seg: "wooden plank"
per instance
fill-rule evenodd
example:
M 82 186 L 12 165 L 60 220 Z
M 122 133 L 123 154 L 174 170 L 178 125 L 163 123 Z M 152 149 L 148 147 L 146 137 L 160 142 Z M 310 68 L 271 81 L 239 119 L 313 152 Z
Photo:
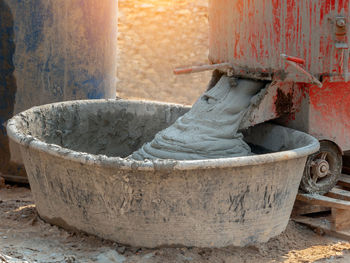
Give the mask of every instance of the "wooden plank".
M 293 221 L 311 226 L 316 228 L 317 227 L 321 228 L 322 229 L 327 229 L 331 230 L 332 229 L 331 225 L 331 221 L 324 217 L 319 218 L 315 218 L 306 216 L 298 216 L 292 218 Z
M 349 188 L 350 188 L 350 176 L 348 175 L 342 174 L 337 184 L 344 187 Z
M 300 216 L 292 219 L 293 221 L 304 224 L 316 229 L 321 229 L 325 234 L 341 239 L 348 241 L 350 241 L 350 230 L 342 230 L 336 231 L 336 230 L 332 228 L 332 223 L 328 220 L 324 218 L 313 218 L 304 216 Z
M 18 176 L 10 175 L 0 174 L 0 176 L 4 178 L 6 182 L 7 181 L 11 182 L 16 183 L 28 184 L 29 182 L 27 178 L 27 177 L 22 176 Z
M 306 202 L 306 203 L 314 205 L 318 205 L 322 206 L 335 208 L 342 209 L 350 209 L 350 201 L 339 200 L 337 199 L 317 194 L 298 194 L 296 198 L 297 200 Z
M 350 191 L 345 190 L 340 188 L 336 186 L 327 193 L 326 196 L 337 199 L 345 200 L 346 201 L 350 201 Z
M 332 208 L 332 219 L 333 227 L 336 231 L 340 230 L 344 230 L 346 229 L 350 230 L 350 219 L 349 221 L 350 215 L 350 210 L 346 210 L 334 208 Z
M 316 229 L 319 229 L 328 235 L 350 241 L 350 175 L 342 174 L 338 183 L 333 189 L 323 196 L 316 194 L 298 194 L 295 208 L 292 215 L 292 220 L 309 226 Z M 331 207 L 331 214 L 328 216 L 321 216 L 314 214 L 312 216 L 301 216 L 301 212 L 305 214 L 304 212 L 310 211 L 310 213 L 314 213 L 323 208 L 321 207 Z
M 316 205 L 312 205 L 302 201 L 296 200 L 293 207 L 292 216 L 304 215 L 305 214 L 316 213 L 330 211 L 331 209 L 332 208 Z

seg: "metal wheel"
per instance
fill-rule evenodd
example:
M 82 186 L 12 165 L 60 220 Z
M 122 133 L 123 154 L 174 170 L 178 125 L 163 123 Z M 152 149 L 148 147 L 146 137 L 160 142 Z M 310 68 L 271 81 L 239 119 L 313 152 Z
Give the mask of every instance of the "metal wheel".
M 340 151 L 337 146 L 333 143 L 329 141 L 320 141 L 320 150 L 316 153 L 308 157 L 301 182 L 300 186 L 301 190 L 307 193 L 315 193 L 322 194 L 326 193 L 334 187 L 338 180 L 341 174 L 342 166 L 342 155 Z

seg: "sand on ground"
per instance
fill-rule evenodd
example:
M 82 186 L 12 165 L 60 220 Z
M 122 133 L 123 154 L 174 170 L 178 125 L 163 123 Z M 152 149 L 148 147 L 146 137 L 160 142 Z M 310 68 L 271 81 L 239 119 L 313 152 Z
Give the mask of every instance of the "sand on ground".
M 282 262 L 286 263 L 297 262 L 334 262 L 343 263 L 350 262 L 350 243 L 329 237 L 318 235 L 308 228 L 291 221 L 284 233 L 264 244 L 244 248 L 230 247 L 219 249 L 187 248 L 170 248 L 150 249 L 126 247 L 116 243 L 81 233 L 69 232 L 55 226 L 48 224 L 41 220 L 36 211 L 29 188 L 10 186 L 0 188 L 0 263 L 24 262 L 56 263 L 87 262 L 111 263 L 115 262 L 122 263 L 140 262 L 147 263 L 185 262 L 190 263 L 253 263 Z

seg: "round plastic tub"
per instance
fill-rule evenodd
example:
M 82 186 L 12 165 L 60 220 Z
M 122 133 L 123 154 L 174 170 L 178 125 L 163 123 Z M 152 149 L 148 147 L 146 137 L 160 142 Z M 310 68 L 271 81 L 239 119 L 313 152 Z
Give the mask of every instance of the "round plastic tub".
M 270 124 L 259 125 L 245 131 L 245 138 L 258 154 L 246 157 L 179 161 L 174 160 L 136 161 L 125 158 L 144 143 L 151 140 L 156 132 L 170 125 L 189 109 L 180 105 L 151 102 L 116 100 L 96 100 L 56 103 L 33 108 L 17 115 L 7 123 L 8 135 L 15 143 L 19 144 L 38 213 L 45 221 L 70 229 L 79 230 L 128 245 L 146 247 L 171 246 L 224 247 L 229 245 L 242 246 L 265 241 L 281 233 L 287 225 L 302 175 L 307 156 L 317 151 L 319 147 L 318 141 L 310 135 L 284 127 Z

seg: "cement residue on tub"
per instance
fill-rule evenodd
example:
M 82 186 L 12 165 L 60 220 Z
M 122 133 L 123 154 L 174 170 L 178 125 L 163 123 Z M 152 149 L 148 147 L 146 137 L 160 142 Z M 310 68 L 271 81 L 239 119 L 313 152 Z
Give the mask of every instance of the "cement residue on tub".
M 169 159 L 186 160 L 209 159 L 227 157 L 234 157 L 250 155 L 251 150 L 247 143 L 243 141 L 243 136 L 238 130 L 241 122 L 250 104 L 252 99 L 264 86 L 264 82 L 245 79 L 238 79 L 223 75 L 214 87 L 204 93 L 196 102 L 190 111 L 181 117 L 172 125 L 166 129 L 159 132 L 151 142 L 146 143 L 138 150 L 133 153 L 130 157 L 137 160 L 150 159 Z

